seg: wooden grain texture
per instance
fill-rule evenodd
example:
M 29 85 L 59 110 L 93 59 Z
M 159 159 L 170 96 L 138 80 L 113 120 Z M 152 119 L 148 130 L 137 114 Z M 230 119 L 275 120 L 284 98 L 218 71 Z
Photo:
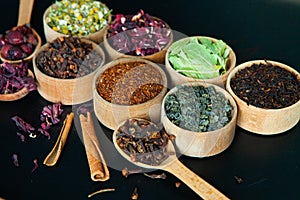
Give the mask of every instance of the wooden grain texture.
M 217 77 L 209 79 L 196 79 L 188 77 L 182 74 L 175 71 L 168 59 L 168 54 L 169 56 L 171 49 L 172 51 L 172 46 L 167 50 L 165 58 L 166 72 L 170 80 L 171 87 L 173 87 L 180 84 L 188 82 L 195 82 L 195 81 L 211 83 L 222 87 L 225 88 L 226 81 L 229 74 L 232 71 L 236 64 L 236 57 L 235 53 L 231 47 L 227 45 L 227 48 L 231 49 L 230 50 L 229 59 L 228 59 L 226 67 L 227 69 L 226 73 Z M 189 40 L 193 38 L 206 38 L 211 40 L 216 43 L 217 39 L 211 37 L 203 36 L 194 36 L 190 37 L 184 38 L 177 42 Z
M 121 58 L 108 63 L 98 70 L 93 82 L 93 98 L 95 114 L 100 122 L 107 127 L 113 130 L 122 122 L 129 118 L 137 117 L 142 118 L 150 119 L 156 122 L 160 120 L 160 106 L 163 98 L 167 90 L 167 79 L 165 74 L 163 70 L 157 65 L 147 60 L 143 59 Z M 141 104 L 126 106 L 128 105 L 120 105 L 111 103 L 102 98 L 98 93 L 96 86 L 99 78 L 102 73 L 107 69 L 111 67 L 120 63 L 126 63 L 129 62 L 144 62 L 150 64 L 158 70 L 162 76 L 164 86 L 161 92 L 157 96 L 150 100 Z
M 255 106 L 251 105 L 247 105 L 247 103 L 236 96 L 232 89 L 230 85 L 230 81 L 239 70 L 249 67 L 253 64 L 265 63 L 265 60 L 254 60 L 243 63 L 239 65 L 229 74 L 226 86 L 227 91 L 232 95 L 236 102 L 239 110 L 237 120 L 237 125 L 244 129 L 254 133 L 265 135 L 270 135 L 282 133 L 290 129 L 295 126 L 298 122 L 300 118 L 300 101 L 288 107 L 280 109 L 267 109 L 259 108 Z M 279 62 L 273 61 L 267 61 L 275 66 L 283 68 L 295 74 L 300 82 L 300 76 L 299 72 L 288 66 Z
M 222 193 L 206 181 L 193 172 L 179 161 L 180 160 L 175 160 L 175 161 L 170 163 L 170 164 L 163 168 L 164 170 L 169 172 L 174 175 L 182 181 L 196 193 L 205 200 L 225 200 L 230 199 Z
M 207 83 L 197 82 L 187 82 L 180 85 L 202 85 L 206 87 L 210 86 L 214 86 L 217 92 L 220 92 L 224 94 L 226 99 L 228 99 L 233 108 L 231 116 L 232 118 L 229 123 L 222 128 L 214 131 L 202 132 L 195 132 L 183 129 L 177 126 L 170 121 L 166 115 L 164 106 L 166 97 L 167 96 L 177 91 L 176 87 L 172 88 L 166 95 L 162 102 L 161 115 L 161 121 L 167 133 L 175 135 L 175 142 L 178 149 L 180 153 L 187 156 L 196 157 L 207 157 L 215 155 L 220 153 L 227 149 L 232 142 L 234 138 L 236 125 L 237 115 L 237 106 L 234 100 L 228 92 L 224 89 L 216 85 Z
M 66 35 L 53 30 L 47 23 L 46 21 L 46 17 L 48 16 L 50 8 L 51 7 L 55 9 L 57 7 L 55 3 L 46 9 L 43 15 L 43 22 L 44 34 L 47 42 L 52 41 L 58 37 L 64 36 L 68 36 Z M 104 41 L 103 40 L 106 29 L 108 29 L 108 25 L 102 29 L 97 32 L 83 36 L 77 36 L 80 37 L 91 40 L 96 43 L 99 44 Z M 111 14 L 109 17 L 108 23 L 112 22 L 111 21 Z
M 94 126 L 91 114 L 88 112 L 86 117 L 82 113 L 79 117 L 82 130 L 84 145 L 89 165 L 91 179 L 94 181 L 105 181 L 109 179 L 110 177 L 109 171 L 106 162 L 102 153 L 94 127 Z
M 165 58 L 166 53 L 168 48 L 170 47 L 173 42 L 173 32 L 171 31 L 170 35 L 170 39 L 167 45 L 160 51 L 156 53 L 150 55 L 144 56 L 136 56 L 128 55 L 121 53 L 117 51 L 110 45 L 109 41 L 113 41 L 114 40 L 114 36 L 108 38 L 108 28 L 104 33 L 104 40 L 103 42 L 105 50 L 107 51 L 110 59 L 113 60 L 120 58 L 140 58 L 148 60 L 156 63 L 163 64 L 164 64 Z M 166 29 L 171 29 L 169 25 L 168 24 Z M 120 33 L 118 34 L 123 34 L 121 33 Z
M 39 52 L 43 51 L 48 47 L 49 43 L 47 43 L 40 48 L 38 53 L 33 58 L 33 67 L 38 86 L 37 90 L 42 97 L 51 102 L 55 103 L 60 102 L 65 105 L 70 105 L 79 104 L 88 101 L 92 99 L 92 82 L 97 70 L 95 70 L 91 73 L 85 76 L 73 79 L 63 79 L 51 77 L 40 71 L 36 63 L 36 59 Z M 81 38 L 81 41 L 88 43 L 92 43 L 93 47 L 99 54 L 102 57 L 102 61 L 99 67 L 100 69 L 105 62 L 105 56 L 103 51 L 100 46 L 93 42 L 87 39 Z
M 22 88 L 22 89 L 17 92 L 10 94 L 0 94 L 0 101 L 13 101 L 18 100 L 26 96 L 29 92 L 29 90 L 25 87 Z M 30 70 L 28 70 L 28 76 L 30 76 L 34 78 L 34 75 L 32 71 Z
M 19 25 L 23 25 L 29 23 L 30 23 L 31 19 L 31 15 L 34 3 L 34 0 L 19 0 L 19 8 L 18 23 L 18 27 Z

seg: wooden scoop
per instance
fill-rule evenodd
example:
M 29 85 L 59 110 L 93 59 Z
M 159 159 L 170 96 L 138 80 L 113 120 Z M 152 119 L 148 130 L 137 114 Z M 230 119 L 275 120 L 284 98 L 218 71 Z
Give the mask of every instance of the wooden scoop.
M 113 134 L 113 142 L 115 147 L 120 154 L 130 162 L 138 166 L 143 168 L 154 169 L 160 169 L 169 172 L 174 175 L 182 181 L 201 197 L 206 200 L 230 199 L 227 197 L 208 183 L 196 174 L 189 169 L 178 160 L 175 153 L 175 149 L 172 142 L 168 142 L 167 148 L 167 152 L 170 152 L 170 156 L 164 161 L 160 165 L 154 166 L 146 164 L 139 162 L 133 162 L 129 156 L 118 146 L 117 141 L 117 137 L 118 129 L 116 129 Z
M 59 158 L 66 143 L 72 123 L 74 117 L 74 113 L 72 111 L 71 113 L 67 115 L 62 127 L 60 133 L 54 146 L 50 152 L 45 159 L 43 163 L 44 164 L 48 166 L 54 166 L 57 162 Z
M 34 2 L 34 0 L 19 0 L 19 11 L 18 22 L 17 26 L 18 26 L 26 24 L 30 24 L 32 10 Z M 33 57 L 34 56 L 41 45 L 41 38 L 37 32 L 32 28 L 31 28 L 33 33 L 36 37 L 38 42 L 36 46 L 34 51 L 27 57 L 23 59 L 17 60 L 9 60 L 4 58 L 0 52 L 0 57 L 3 62 L 14 63 L 20 63 L 23 61 L 31 61 Z

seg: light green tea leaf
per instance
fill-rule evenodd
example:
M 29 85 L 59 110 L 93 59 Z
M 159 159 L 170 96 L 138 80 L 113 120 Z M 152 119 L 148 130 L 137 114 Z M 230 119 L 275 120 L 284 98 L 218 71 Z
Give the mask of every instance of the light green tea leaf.
M 168 58 L 174 69 L 180 73 L 192 78 L 205 79 L 213 78 L 218 76 L 226 71 L 226 61 L 229 54 L 229 50 L 226 45 L 222 40 L 218 40 L 217 42 L 213 42 L 209 39 L 205 38 L 198 38 L 194 37 L 188 40 L 181 42 L 175 42 L 176 44 L 172 47 L 172 51 L 170 51 Z M 224 55 L 228 55 L 225 58 Z

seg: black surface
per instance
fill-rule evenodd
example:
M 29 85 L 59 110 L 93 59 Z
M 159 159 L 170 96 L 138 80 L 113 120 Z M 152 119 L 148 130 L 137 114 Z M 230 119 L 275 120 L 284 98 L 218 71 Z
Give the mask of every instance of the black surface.
M 201 199 L 183 183 L 179 188 L 175 188 L 175 183 L 179 179 L 167 173 L 167 180 L 152 180 L 141 174 L 124 178 L 118 170 L 110 169 L 111 177 L 109 181 L 97 183 L 90 181 L 89 170 L 83 145 L 74 126 L 70 134 L 61 158 L 55 167 L 47 167 L 41 163 L 55 143 L 60 126 L 52 128 L 52 137 L 50 141 L 42 137 L 22 143 L 16 135 L 16 128 L 10 119 L 13 115 L 19 115 L 36 127 L 40 124 L 39 115 L 43 106 L 50 104 L 35 91 L 24 98 L 14 102 L 0 102 L 0 126 L 1 130 L 0 149 L 0 197 L 10 200 L 27 199 L 87 199 L 87 195 L 98 189 L 110 187 L 117 188 L 115 192 L 105 193 L 94 196 L 93 199 L 129 199 L 135 186 L 139 188 L 140 199 L 171 199 L 175 200 L 190 199 Z M 233 48 L 237 56 L 237 64 L 250 60 L 259 59 L 268 59 L 282 62 L 300 71 L 299 60 L 300 2 L 296 0 L 267 0 L 219 1 L 215 0 L 203 1 L 196 0 L 184 1 L 157 0 L 147 1 L 125 0 L 120 1 L 112 0 L 105 2 L 115 13 L 135 13 L 141 8 L 152 15 L 162 18 L 175 30 L 190 35 L 204 35 L 222 39 Z M 300 149 L 299 122 L 294 128 L 282 134 L 274 136 L 262 136 L 253 134 L 238 128 L 232 145 L 224 152 L 216 156 L 202 159 L 198 158 L 179 157 L 186 166 L 220 190 L 232 199 L 300 199 L 299 181 L 300 175 Z M 1 2 L 0 17 L 0 33 L 17 24 L 18 0 L 10 0 Z M 32 26 L 44 39 L 42 23 L 42 16 L 44 11 L 53 1 L 43 1 L 35 1 L 31 22 Z M 122 163 L 124 161 L 113 151 L 105 150 L 106 156 Z M 18 152 L 20 160 L 20 167 L 16 167 L 12 164 L 11 155 Z M 33 174 L 31 171 L 35 157 L 39 160 L 40 167 Z M 243 177 L 243 182 L 239 185 L 233 176 Z M 71 110 L 71 106 L 64 106 L 64 115 Z M 105 129 L 108 136 L 110 132 Z

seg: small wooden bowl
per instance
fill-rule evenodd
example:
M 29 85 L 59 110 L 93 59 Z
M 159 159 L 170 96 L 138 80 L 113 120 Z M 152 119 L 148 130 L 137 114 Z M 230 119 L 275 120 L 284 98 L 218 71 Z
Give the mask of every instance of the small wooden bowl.
M 43 15 L 43 24 L 45 37 L 48 42 L 51 41 L 52 41 L 57 38 L 62 36 L 66 36 L 68 35 L 64 34 L 58 32 L 54 30 L 47 24 L 46 19 L 50 11 L 50 7 L 54 8 L 55 9 L 57 7 L 55 3 L 46 9 L 46 10 Z M 108 27 L 108 25 L 102 29 L 94 33 L 83 36 L 76 36 L 91 40 L 96 43 L 98 44 L 104 41 L 103 40 L 103 39 L 105 31 Z M 109 17 L 108 24 L 111 22 L 111 14 Z
M 205 86 L 203 87 L 213 86 L 217 92 L 223 93 L 230 103 L 233 108 L 231 115 L 231 120 L 225 126 L 220 129 L 214 131 L 202 132 L 195 132 L 188 130 L 182 128 L 172 123 L 169 119 L 166 114 L 165 107 L 165 101 L 167 96 L 177 91 L 179 89 L 176 87 L 172 88 L 165 96 L 162 103 L 161 112 L 161 121 L 167 133 L 175 135 L 175 143 L 178 150 L 181 154 L 192 157 L 207 157 L 212 156 L 218 154 L 222 152 L 229 147 L 233 140 L 235 133 L 237 114 L 237 106 L 234 100 L 228 92 L 224 89 L 216 85 L 208 83 L 198 82 L 187 82 L 180 85 L 183 86 Z
M 249 67 L 253 64 L 265 63 L 265 60 L 255 60 L 243 63 L 239 65 L 229 74 L 226 84 L 226 90 L 232 95 L 236 102 L 239 110 L 237 122 L 237 125 L 244 129 L 254 133 L 265 135 L 269 135 L 278 134 L 286 131 L 290 129 L 297 124 L 300 118 L 300 101 L 290 106 L 284 108 L 278 109 L 267 109 L 261 108 L 251 105 L 247 105 L 247 103 L 239 98 L 233 91 L 230 85 L 231 80 L 239 70 Z M 284 64 L 277 62 L 268 60 L 267 62 L 271 64 L 285 69 L 297 75 L 298 80 L 300 80 L 300 75 L 297 71 L 290 67 Z
M 110 38 L 108 38 L 108 29 L 106 29 L 104 35 L 104 40 L 103 42 L 105 50 L 107 51 L 110 59 L 112 60 L 120 58 L 140 58 L 144 59 L 157 63 L 164 64 L 165 58 L 165 57 L 167 50 L 171 45 L 173 41 L 173 33 L 171 30 L 170 35 L 170 39 L 167 45 L 160 51 L 156 53 L 150 55 L 142 56 L 136 56 L 128 55 L 121 53 L 117 51 L 111 46 L 109 42 Z M 171 29 L 167 23 L 167 29 Z M 113 21 L 112 23 L 114 23 Z
M 32 28 L 31 29 L 33 34 L 36 36 L 37 40 L 37 44 L 34 51 L 27 57 L 23 59 L 17 60 L 9 60 L 3 57 L 1 53 L 0 52 L 0 57 L 3 62 L 6 62 L 14 64 L 18 64 L 24 61 L 31 62 L 34 56 L 38 51 L 41 46 L 42 42 L 40 37 L 38 33 Z
M 111 129 L 114 130 L 117 128 L 120 123 L 130 118 L 141 118 L 150 120 L 156 122 L 158 122 L 160 118 L 160 109 L 162 100 L 167 90 L 167 79 L 165 74 L 163 70 L 157 65 L 148 60 L 135 58 L 136 59 L 128 58 L 119 58 L 121 59 L 114 60 L 108 63 L 98 70 L 94 78 L 93 83 L 93 92 L 94 108 L 95 114 L 98 119 L 102 124 Z M 97 90 L 97 85 L 99 78 L 103 72 L 107 69 L 116 65 L 120 63 L 129 63 L 132 62 L 144 62 L 147 64 L 149 64 L 159 71 L 162 77 L 163 85 L 164 86 L 161 92 L 156 96 L 152 99 L 140 104 L 132 105 L 125 105 L 115 104 L 107 101 L 100 96 Z
M 29 92 L 29 90 L 25 87 L 22 88 L 22 89 L 17 92 L 10 94 L 0 94 L 0 101 L 13 101 L 18 100 L 26 96 Z M 34 78 L 34 75 L 32 71 L 28 69 L 28 76 L 30 76 Z
M 40 95 L 47 100 L 51 102 L 55 103 L 59 102 L 66 105 L 70 105 L 79 104 L 88 101 L 92 99 L 92 82 L 97 70 L 95 70 L 91 73 L 85 76 L 73 79 L 64 79 L 56 78 L 49 76 L 44 73 L 37 67 L 36 60 L 38 54 L 49 46 L 49 43 L 47 43 L 41 47 L 33 59 L 33 67 L 37 82 L 38 85 L 37 89 Z M 93 48 L 98 52 L 102 59 L 99 69 L 105 62 L 105 55 L 102 49 L 95 43 L 87 39 L 81 38 L 81 41 L 92 44 Z
M 168 56 L 172 50 L 172 47 L 177 44 L 183 42 L 188 41 L 193 38 L 206 38 L 211 40 L 216 43 L 217 39 L 211 37 L 203 36 L 191 36 L 193 37 L 189 37 L 181 39 L 173 43 L 168 49 L 166 53 L 165 60 L 166 69 L 168 77 L 170 80 L 171 87 L 176 87 L 174 86 L 179 85 L 186 82 L 192 82 L 196 81 L 210 83 L 220 86 L 223 88 L 225 87 L 226 81 L 229 74 L 232 71 L 236 64 L 236 56 L 234 52 L 231 48 L 231 47 L 227 45 L 227 48 L 231 49 L 230 50 L 230 51 L 226 66 L 227 70 L 226 73 L 217 77 L 209 79 L 197 79 L 188 77 L 178 72 L 173 68 L 171 63 L 169 61 Z

